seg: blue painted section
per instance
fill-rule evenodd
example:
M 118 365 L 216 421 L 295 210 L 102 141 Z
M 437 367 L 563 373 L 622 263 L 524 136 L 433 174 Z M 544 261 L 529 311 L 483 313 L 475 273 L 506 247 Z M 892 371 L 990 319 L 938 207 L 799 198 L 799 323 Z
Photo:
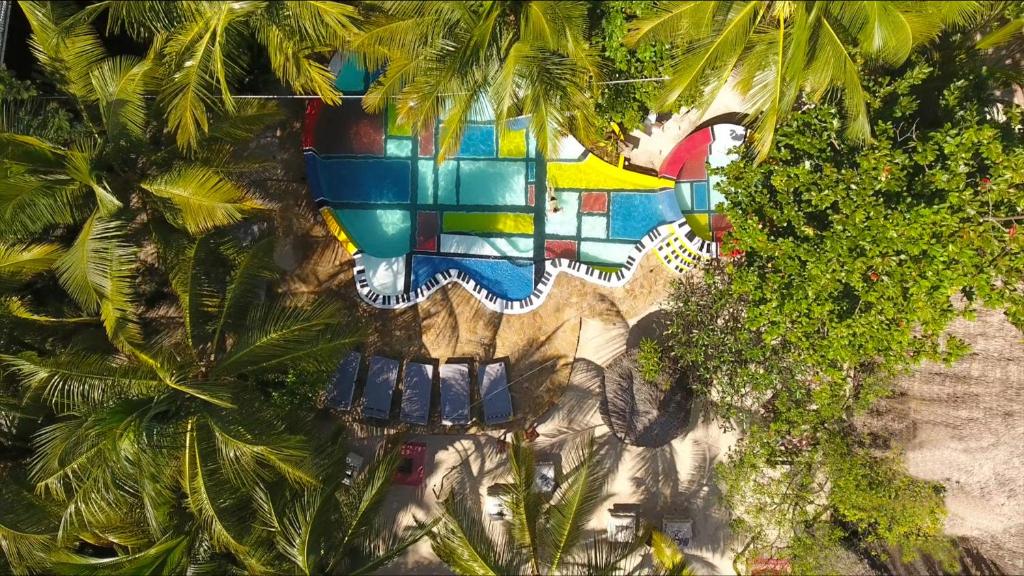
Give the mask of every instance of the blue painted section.
M 304 159 L 306 167 L 307 181 L 314 200 L 319 199 L 323 197 L 323 187 L 320 170 L 320 159 L 314 152 L 304 152 Z
M 708 196 L 708 188 L 707 183 L 702 181 L 703 182 L 696 182 L 692 184 L 693 196 L 693 204 L 694 210 L 703 211 L 708 210 L 709 199 Z
M 323 187 L 321 196 L 329 201 L 336 202 L 404 203 L 410 201 L 411 183 L 411 169 L 409 160 L 380 159 L 346 159 L 318 159 L 320 180 L 329 184 Z
M 611 194 L 610 217 L 610 238 L 639 240 L 656 227 L 683 218 L 677 201 L 674 189 L 656 193 L 625 193 L 619 192 Z
M 466 257 L 461 258 L 423 255 L 414 255 L 412 265 L 412 289 L 416 290 L 437 274 L 450 269 L 461 271 L 467 274 L 476 282 L 485 287 L 493 294 L 507 300 L 518 300 L 526 298 L 533 290 L 534 264 L 494 259 L 477 259 Z
M 382 258 L 390 258 L 402 256 L 411 250 L 411 216 L 409 210 L 381 209 L 376 210 L 364 209 L 334 209 L 333 211 L 357 246 L 371 256 Z
M 357 57 L 353 55 L 350 55 L 345 58 L 335 82 L 336 87 L 343 92 L 362 92 L 366 90 L 365 79 L 365 70 L 361 65 Z
M 496 156 L 495 130 L 493 125 L 468 125 L 463 135 L 459 151 L 459 157 L 492 157 Z

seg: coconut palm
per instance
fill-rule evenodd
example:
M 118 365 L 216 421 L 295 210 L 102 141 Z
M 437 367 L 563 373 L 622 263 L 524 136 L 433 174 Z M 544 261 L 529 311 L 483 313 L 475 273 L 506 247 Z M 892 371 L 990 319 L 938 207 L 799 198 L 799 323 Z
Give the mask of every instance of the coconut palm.
M 333 53 L 344 46 L 356 30 L 357 12 L 352 6 L 343 3 L 311 0 L 218 2 L 194 0 L 175 2 L 128 0 L 107 0 L 92 5 L 78 15 L 77 20 L 88 20 L 106 12 L 109 32 L 125 32 L 135 39 L 152 45 L 153 62 L 162 81 L 157 87 L 160 103 L 165 112 L 168 126 L 176 135 L 178 146 L 189 149 L 198 149 L 203 135 L 208 131 L 211 117 L 224 112 L 233 113 L 238 105 L 233 98 L 234 86 L 247 74 L 243 63 L 250 57 L 247 51 L 253 40 L 262 48 L 274 74 L 284 85 L 302 94 L 315 94 L 332 104 L 340 103 L 340 94 L 334 85 L 334 76 L 325 64 Z
M 661 2 L 652 16 L 635 23 L 626 41 L 634 43 L 653 38 L 673 43 L 676 62 L 659 102 L 664 109 L 681 99 L 705 110 L 731 79 L 744 100 L 758 157 L 763 160 L 771 148 L 776 128 L 802 96 L 813 102 L 830 93 L 842 93 L 850 138 L 869 140 L 870 128 L 860 73 L 865 63 L 898 66 L 907 60 L 914 48 L 935 38 L 945 27 L 969 24 L 977 15 L 979 2 L 880 1 L 876 2 L 805 2 L 731 0 L 704 2 Z
M 62 286 L 78 306 L 81 315 L 98 318 L 112 342 L 125 349 L 139 341 L 133 285 L 138 252 L 148 222 L 165 221 L 194 235 L 233 224 L 268 206 L 229 174 L 243 165 L 231 155 L 233 145 L 247 140 L 276 115 L 272 108 L 251 102 L 237 107 L 233 116 L 212 119 L 202 150 L 184 157 L 166 144 L 149 95 L 164 83 L 157 58 L 158 44 L 144 57 L 108 56 L 98 35 L 78 14 L 69 12 L 67 3 L 22 2 L 22 7 L 32 28 L 31 47 L 46 72 L 68 99 L 79 127 L 67 141 L 49 141 L 45 135 L 21 132 L 29 124 L 22 120 L 33 112 L 32 103 L 3 102 L 0 117 L 0 227 L 5 231 L 0 257 L 22 259 L 21 267 L 52 265 Z M 25 303 L 16 303 L 16 309 L 26 313 Z
M 438 119 L 443 120 L 437 140 L 440 158 L 451 156 L 458 148 L 467 122 L 493 113 L 500 131 L 507 129 L 507 120 L 522 115 L 532 116 L 531 129 L 541 154 L 553 153 L 559 137 L 572 132 L 587 142 L 593 136 L 593 96 L 599 75 L 595 55 L 586 42 L 587 2 L 474 2 L 426 1 L 422 2 L 380 2 L 369 5 L 366 30 L 353 44 L 352 49 L 362 54 L 369 70 L 384 70 L 365 95 L 364 106 L 373 113 L 383 111 L 394 99 L 399 121 L 416 129 L 432 127 Z
M 259 238 L 245 243 L 232 234 L 212 233 L 194 239 L 169 227 L 160 234 L 177 234 L 177 241 L 164 243 L 160 258 L 169 270 L 174 302 L 159 308 L 142 326 L 147 346 L 101 354 L 65 350 L 55 355 L 32 352 L 0 356 L 5 369 L 19 378 L 26 399 L 48 405 L 55 417 L 36 434 L 28 479 L 37 495 L 11 492 L 0 515 L 0 545 L 12 570 L 46 569 L 61 572 L 181 573 L 201 569 L 317 573 L 324 571 L 352 572 L 385 564 L 420 536 L 381 531 L 376 512 L 398 463 L 394 448 L 383 451 L 353 489 L 340 483 L 344 450 L 336 434 L 311 433 L 309 421 L 269 412 L 259 383 L 302 367 L 324 372 L 358 336 L 357 327 L 338 306 L 321 302 L 287 302 L 266 293 L 266 282 L 274 273 L 272 240 Z
M 503 503 L 510 516 L 507 525 L 493 529 L 485 525 L 480 508 L 460 490 L 452 493 L 443 500 L 443 512 L 434 530 L 428 534 L 435 554 L 457 574 L 514 574 L 613 573 L 620 570 L 633 559 L 646 538 L 639 530 L 633 543 L 615 544 L 602 537 L 585 537 L 585 529 L 604 496 L 607 471 L 602 462 L 592 435 L 585 436 L 570 452 L 562 484 L 549 499 L 534 488 L 535 455 L 518 433 L 508 451 L 511 478 L 503 497 Z M 671 567 L 671 571 L 683 570 L 685 564 L 678 558 L 672 559 L 666 554 L 665 568 Z

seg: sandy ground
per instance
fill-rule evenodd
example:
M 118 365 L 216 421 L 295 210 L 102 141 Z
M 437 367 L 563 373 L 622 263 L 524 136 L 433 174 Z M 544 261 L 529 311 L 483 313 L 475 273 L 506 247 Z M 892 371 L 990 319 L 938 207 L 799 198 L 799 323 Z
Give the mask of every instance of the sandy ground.
M 541 416 L 537 422 L 540 437 L 535 441 L 539 459 L 558 461 L 564 450 L 588 432 L 594 433 L 603 460 L 610 470 L 605 499 L 587 529 L 593 533 L 606 530 L 609 509 L 616 504 L 636 504 L 644 522 L 659 526 L 664 515 L 685 516 L 694 520 L 694 541 L 685 552 L 698 574 L 732 574 L 731 542 L 725 512 L 718 507 L 716 489 L 710 480 L 712 467 L 734 441 L 734 437 L 722 434 L 714 423 L 692 420 L 687 432 L 661 448 L 653 449 L 629 446 L 619 442 L 603 423 L 599 410 L 602 368 L 625 350 L 630 331 L 627 326 L 609 325 L 585 318 L 582 323 L 578 353 L 567 388 L 558 404 Z M 502 480 L 507 471 L 505 456 L 498 453 L 496 439 L 486 435 L 439 436 L 429 435 L 408 438 L 428 444 L 427 476 L 423 486 L 417 488 L 395 487 L 389 497 L 385 512 L 399 519 L 400 525 L 407 526 L 434 515 L 450 471 L 459 469 L 469 482 L 470 494 L 477 493 L 482 499 L 487 487 Z M 435 574 L 448 572 L 430 551 L 429 541 L 422 541 L 380 574 Z M 370 440 L 362 448 L 369 455 L 376 442 Z M 646 554 L 642 562 L 651 562 Z
M 902 395 L 883 404 L 878 411 L 905 444 L 906 461 L 912 475 L 942 483 L 946 487 L 947 533 L 967 539 L 965 543 L 1001 565 L 1006 574 L 1024 574 L 1024 337 L 999 311 L 981 310 L 976 321 L 956 321 L 951 328 L 951 333 L 969 342 L 973 352 L 955 365 L 927 364 L 899 382 Z

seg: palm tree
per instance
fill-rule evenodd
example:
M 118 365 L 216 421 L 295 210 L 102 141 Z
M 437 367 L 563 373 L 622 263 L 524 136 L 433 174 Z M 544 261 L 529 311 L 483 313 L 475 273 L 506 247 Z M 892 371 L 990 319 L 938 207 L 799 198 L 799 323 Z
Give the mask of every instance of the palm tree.
M 202 569 L 314 573 L 326 571 L 352 573 L 387 563 L 423 534 L 384 531 L 375 514 L 398 464 L 394 445 L 383 451 L 352 489 L 340 482 L 345 451 L 335 428 L 313 434 L 310 420 L 268 411 L 260 383 L 301 367 L 324 372 L 359 335 L 358 327 L 336 304 L 287 302 L 266 293 L 265 283 L 274 274 L 272 240 L 239 241 L 234 234 L 210 233 L 191 240 L 169 228 L 160 233 L 180 235 L 160 256 L 168 269 L 174 300 L 142 325 L 147 345 L 125 352 L 87 353 L 70 349 L 53 354 L 0 355 L 0 362 L 20 380 L 26 399 L 48 405 L 55 417 L 37 433 L 28 477 L 36 496 L 8 485 L 9 497 L 0 516 L 0 546 L 13 570 L 43 569 L 64 572 L 180 573 Z
M 428 535 L 437 556 L 457 574 L 511 574 L 614 573 L 635 556 L 646 537 L 639 533 L 633 543 L 615 544 L 601 537 L 585 538 L 584 530 L 603 498 L 607 472 L 601 461 L 592 435 L 586 436 L 571 451 L 562 485 L 549 499 L 534 488 L 535 457 L 532 448 L 524 443 L 521 435 L 517 434 L 508 452 L 511 479 L 502 499 L 510 515 L 509 524 L 498 532 L 484 525 L 481 510 L 461 490 L 446 497 L 443 502 L 443 511 L 435 528 Z M 686 568 L 681 556 L 675 557 L 666 543 L 659 540 L 658 559 L 665 562 L 660 567 L 670 573 L 684 573 Z
M 507 120 L 522 115 L 532 116 L 531 129 L 541 154 L 553 153 L 559 137 L 573 132 L 587 143 L 594 134 L 594 95 L 599 74 L 596 58 L 586 40 L 588 3 L 573 1 L 471 2 L 426 1 L 422 2 L 378 2 L 368 7 L 366 31 L 352 44 L 352 49 L 362 54 L 368 69 L 384 71 L 367 93 L 363 104 L 370 112 L 381 112 L 394 100 L 400 122 L 416 129 L 431 128 L 438 119 L 443 120 L 438 140 L 439 158 L 448 157 L 457 151 L 467 122 L 476 117 L 493 114 L 500 132 L 507 129 Z
M 233 113 L 237 107 L 232 91 L 247 71 L 243 64 L 248 57 L 247 47 L 253 39 L 263 49 L 274 74 L 286 86 L 302 94 L 313 93 L 332 104 L 340 104 L 340 94 L 334 85 L 334 76 L 325 64 L 332 54 L 343 47 L 356 30 L 357 10 L 346 3 L 307 0 L 222 2 L 194 0 L 175 2 L 127 0 L 106 0 L 88 7 L 75 17 L 76 22 L 88 21 L 106 12 L 109 33 L 126 32 L 134 39 L 151 44 L 153 66 L 161 82 L 155 86 L 170 129 L 174 131 L 179 147 L 199 150 L 202 136 L 208 131 L 211 117 L 224 112 Z
M 788 115 L 801 96 L 815 103 L 830 92 L 843 94 L 849 137 L 860 140 L 870 139 L 870 127 L 860 73 L 865 63 L 900 66 L 916 47 L 935 38 L 946 27 L 964 25 L 975 19 L 979 2 L 880 1 L 876 2 L 790 2 L 763 0 L 730 0 L 705 2 L 660 2 L 655 14 L 635 23 L 626 41 L 634 43 L 653 38 L 674 43 L 676 64 L 659 101 L 664 109 L 681 99 L 695 103 L 698 109 L 706 109 L 731 79 L 737 91 L 744 96 L 758 158 L 763 160 L 770 150 L 777 125 Z
M 212 118 L 202 149 L 183 157 L 167 146 L 148 95 L 163 83 L 156 44 L 146 57 L 108 56 L 98 35 L 63 3 L 22 2 L 22 7 L 32 28 L 31 46 L 44 69 L 67 98 L 75 113 L 78 127 L 66 141 L 49 141 L 44 134 L 23 133 L 33 104 L 3 101 L 0 122 L 0 226 L 4 231 L 0 257 L 22 259 L 22 266 L 53 266 L 62 286 L 84 316 L 98 318 L 112 342 L 125 350 L 138 343 L 137 306 L 132 288 L 139 250 L 148 225 L 162 220 L 194 235 L 236 223 L 268 207 L 267 203 L 249 191 L 229 173 L 245 165 L 231 155 L 234 145 L 248 140 L 277 115 L 272 108 L 251 102 L 235 107 L 235 115 Z M 14 309 L 30 315 L 26 303 L 18 301 Z

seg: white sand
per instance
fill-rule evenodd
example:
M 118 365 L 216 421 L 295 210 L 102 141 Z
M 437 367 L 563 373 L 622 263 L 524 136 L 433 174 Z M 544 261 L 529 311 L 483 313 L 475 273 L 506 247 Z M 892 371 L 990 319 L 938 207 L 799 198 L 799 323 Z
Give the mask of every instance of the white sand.
M 539 459 L 550 458 L 557 462 L 564 449 L 587 431 L 593 432 L 602 452 L 602 457 L 611 470 L 606 499 L 588 528 L 593 531 L 605 531 L 609 507 L 617 503 L 638 504 L 643 520 L 659 528 L 663 515 L 686 516 L 694 520 L 694 540 L 687 556 L 699 574 L 732 574 L 732 555 L 726 516 L 716 504 L 715 488 L 710 478 L 711 467 L 736 439 L 721 434 L 718 426 L 696 421 L 692 430 L 662 448 L 651 449 L 628 446 L 618 441 L 603 423 L 599 412 L 600 388 L 600 369 L 624 351 L 628 330 L 585 319 L 569 388 L 555 407 L 538 421 L 539 438 L 535 442 Z M 487 485 L 504 480 L 504 455 L 497 453 L 497 441 L 490 436 L 428 436 L 407 438 L 427 443 L 427 478 L 421 488 L 394 486 L 384 513 L 398 518 L 399 525 L 412 525 L 413 518 L 426 519 L 436 514 L 438 504 L 435 492 L 441 492 L 444 476 L 454 468 L 460 468 L 483 498 Z M 428 540 L 422 540 L 381 574 L 426 574 L 449 573 L 432 553 Z M 370 440 L 359 450 L 369 455 L 375 442 Z

